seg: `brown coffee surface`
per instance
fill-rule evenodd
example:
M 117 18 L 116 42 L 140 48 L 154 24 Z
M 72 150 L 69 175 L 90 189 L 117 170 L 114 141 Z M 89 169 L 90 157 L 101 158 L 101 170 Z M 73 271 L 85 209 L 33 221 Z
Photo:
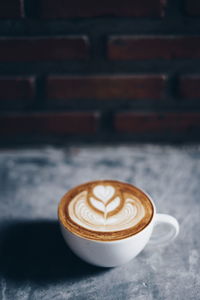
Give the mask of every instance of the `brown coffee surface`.
M 58 210 L 58 215 L 60 220 L 66 229 L 77 235 L 88 239 L 104 241 L 112 241 L 127 238 L 143 230 L 150 222 L 153 216 L 154 211 L 153 206 L 148 196 L 142 191 L 133 185 L 113 180 L 100 180 L 86 183 L 73 188 L 64 195 L 60 202 Z

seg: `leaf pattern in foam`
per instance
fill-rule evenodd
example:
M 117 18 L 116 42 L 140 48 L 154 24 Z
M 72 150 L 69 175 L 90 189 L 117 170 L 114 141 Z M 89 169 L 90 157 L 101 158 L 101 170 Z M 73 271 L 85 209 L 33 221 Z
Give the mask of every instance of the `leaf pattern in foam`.
M 106 207 L 106 211 L 107 213 L 115 210 L 120 204 L 120 197 L 117 197 L 113 199 Z
M 97 209 L 98 210 L 99 210 L 104 213 L 105 213 L 106 208 L 105 207 L 104 203 L 101 202 L 92 197 L 90 197 L 90 201 L 93 207 Z
M 120 197 L 117 197 L 112 200 L 108 205 L 106 205 L 103 203 L 92 197 L 90 197 L 90 203 L 92 204 L 93 208 L 94 208 L 104 213 L 108 213 L 115 210 L 120 204 Z

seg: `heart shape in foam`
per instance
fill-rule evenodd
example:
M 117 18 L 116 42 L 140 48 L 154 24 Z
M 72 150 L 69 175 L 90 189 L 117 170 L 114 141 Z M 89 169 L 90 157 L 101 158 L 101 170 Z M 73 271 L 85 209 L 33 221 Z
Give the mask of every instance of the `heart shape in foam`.
M 99 186 L 95 186 L 94 190 L 93 188 L 93 193 L 95 196 L 95 197 L 99 199 L 105 204 L 112 198 L 115 193 L 115 191 L 114 187 L 110 186 L 97 185 Z

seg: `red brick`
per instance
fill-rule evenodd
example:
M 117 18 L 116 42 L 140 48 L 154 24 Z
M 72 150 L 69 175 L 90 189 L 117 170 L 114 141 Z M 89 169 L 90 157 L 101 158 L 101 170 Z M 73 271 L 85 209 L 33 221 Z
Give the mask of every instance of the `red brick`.
M 128 0 L 121 1 L 121 0 L 84 0 L 75 0 L 71 1 L 61 0 L 40 0 L 38 10 L 40 16 L 44 18 L 59 18 L 82 17 L 109 16 L 116 16 L 139 17 L 143 16 L 154 17 L 162 16 L 164 13 L 164 9 L 166 0 Z
M 58 61 L 70 59 L 80 59 L 87 58 L 89 49 L 88 40 L 85 36 L 74 36 L 74 37 L 40 38 L 0 38 L 0 62 L 13 61 Z
M 29 134 L 36 135 L 55 135 L 78 134 L 92 134 L 96 132 L 98 124 L 98 114 L 94 112 L 64 112 L 60 113 L 59 112 L 55 113 L 46 113 L 24 114 L 9 114 L 0 116 L 0 136 L 6 136 L 25 135 Z
M 48 78 L 46 88 L 46 94 L 49 99 L 117 99 L 139 99 L 150 98 L 159 99 L 163 97 L 165 82 L 165 75 L 125 75 L 113 76 L 107 75 L 105 76 L 53 76 Z
M 24 6 L 23 0 L 1 0 L 0 3 L 0 18 L 18 18 L 23 17 L 24 13 L 24 9 L 23 4 Z
M 125 112 L 123 113 L 118 113 L 115 118 L 115 122 L 114 125 L 117 132 L 126 133 L 144 134 L 161 133 L 190 133 L 190 131 L 194 130 L 199 132 L 200 128 L 200 113 L 174 113 L 170 112 L 156 113 L 145 112 L 147 113 L 131 112 Z
M 198 0 L 185 0 L 185 10 L 188 15 L 193 16 L 200 16 L 200 1 Z
M 35 90 L 35 79 L 32 77 L 0 77 L 0 100 L 25 100 L 32 99 L 34 98 Z
M 180 36 L 177 37 L 173 36 L 136 36 L 114 36 L 109 38 L 108 45 L 108 57 L 113 60 L 128 60 L 130 59 L 135 60 L 158 59 L 168 59 L 166 60 L 175 59 L 200 58 L 200 36 L 192 36 L 188 37 Z
M 182 76 L 180 79 L 179 84 L 179 89 L 180 95 L 182 98 L 186 98 L 190 99 L 191 98 L 200 98 L 200 75 L 190 75 L 186 76 Z

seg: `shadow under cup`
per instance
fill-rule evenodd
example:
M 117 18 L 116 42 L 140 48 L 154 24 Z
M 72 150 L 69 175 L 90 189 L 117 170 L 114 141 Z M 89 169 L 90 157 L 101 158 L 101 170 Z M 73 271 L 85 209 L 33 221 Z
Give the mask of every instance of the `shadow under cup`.
M 72 253 L 65 243 L 61 235 L 58 221 L 56 220 L 36 219 L 38 220 L 16 220 L 5 224 L 0 231 L 1 235 L 0 246 L 0 272 L 4 278 L 16 281 L 23 281 L 30 280 L 31 282 L 42 283 L 49 282 L 63 279 L 69 281 L 75 278 L 81 278 L 91 274 L 102 272 L 102 268 L 97 268 L 85 263 Z

